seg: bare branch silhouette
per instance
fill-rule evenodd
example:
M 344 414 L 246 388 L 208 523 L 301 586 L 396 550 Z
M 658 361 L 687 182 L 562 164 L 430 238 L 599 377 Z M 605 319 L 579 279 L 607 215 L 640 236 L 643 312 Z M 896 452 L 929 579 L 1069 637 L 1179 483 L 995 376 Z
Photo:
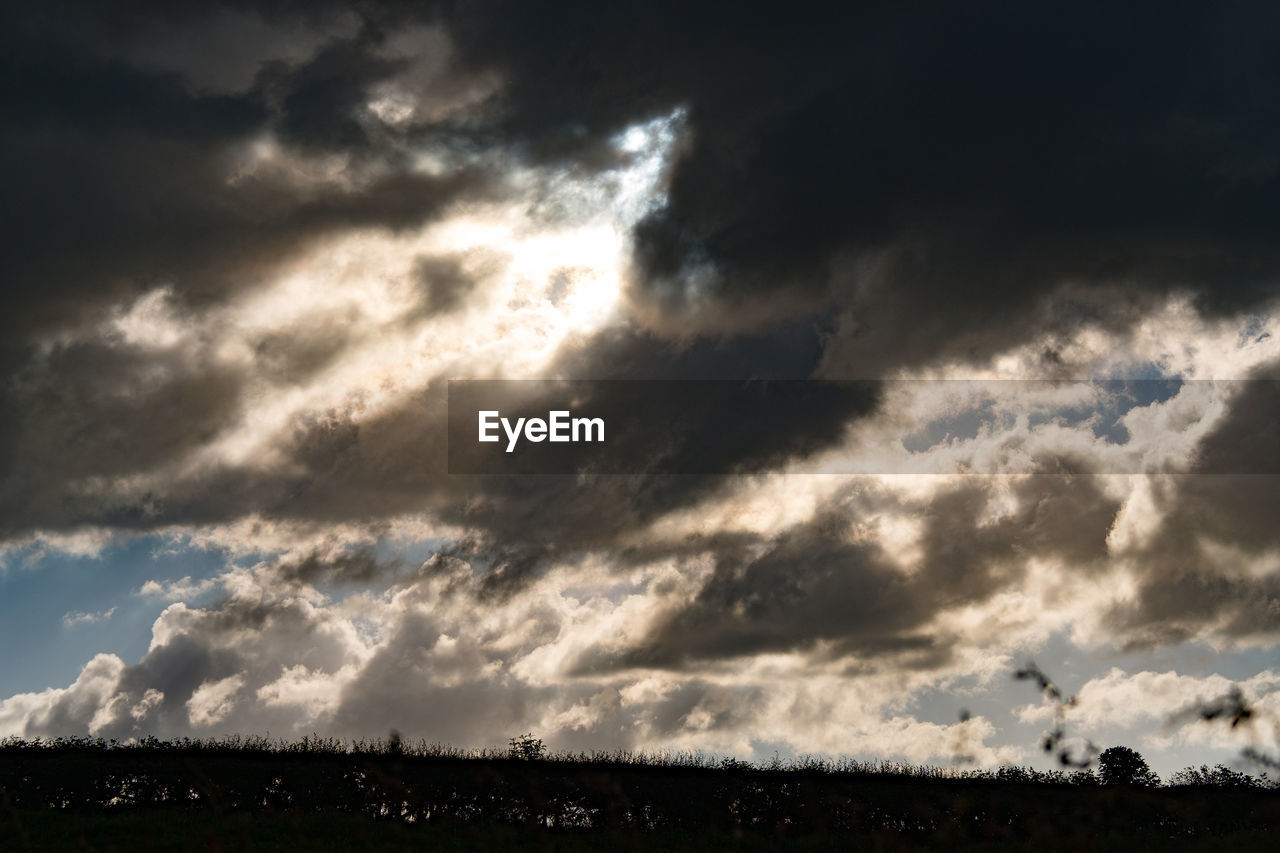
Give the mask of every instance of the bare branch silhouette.
M 1047 754 L 1055 754 L 1060 765 L 1067 768 L 1088 769 L 1100 751 L 1092 741 L 1086 739 L 1083 745 L 1074 746 L 1068 743 L 1066 716 L 1068 710 L 1078 705 L 1078 697 L 1066 695 L 1043 670 L 1033 662 L 1028 662 L 1024 667 L 1015 671 L 1013 675 L 1015 680 L 1030 680 L 1037 684 L 1045 700 L 1051 704 L 1055 726 L 1042 736 L 1040 747 Z
M 1230 729 L 1236 731 L 1252 730 L 1257 723 L 1267 720 L 1271 722 L 1280 741 L 1280 720 L 1269 714 L 1246 697 L 1238 685 L 1233 685 L 1227 693 L 1210 700 L 1198 700 L 1171 715 L 1166 721 L 1165 727 L 1174 727 L 1197 722 L 1212 724 L 1224 721 Z M 1280 757 L 1271 755 L 1252 745 L 1242 747 L 1240 756 L 1243 762 L 1271 769 L 1280 769 Z

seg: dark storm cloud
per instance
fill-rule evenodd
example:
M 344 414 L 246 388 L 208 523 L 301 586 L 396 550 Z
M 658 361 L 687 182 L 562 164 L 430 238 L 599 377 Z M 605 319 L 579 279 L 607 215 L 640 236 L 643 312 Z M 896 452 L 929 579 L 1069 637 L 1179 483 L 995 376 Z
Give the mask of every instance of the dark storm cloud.
M 1145 4 L 862 4 L 801 11 L 748 4 L 577 4 L 546 9 L 520 3 L 490 2 L 451 6 L 367 5 L 358 35 L 324 45 L 304 63 L 263 63 L 255 87 L 238 96 L 185 96 L 179 78 L 67 52 L 84 46 L 10 51 L 11 73 L 27 82 L 16 99 L 17 114 L 64 128 L 69 122 L 214 139 L 234 137 L 266 123 L 304 150 L 367 152 L 381 145 L 358 115 L 373 84 L 402 72 L 403 61 L 377 52 L 381 39 L 416 20 L 441 21 L 455 44 L 457 74 L 500 72 L 505 84 L 492 109 L 453 129 L 468 145 L 500 144 L 578 167 L 593 162 L 614 133 L 635 122 L 685 108 L 687 130 L 671 180 L 669 203 L 638 228 L 639 294 L 678 324 L 699 302 L 716 323 L 752 322 L 842 305 L 857 312 L 836 369 L 849 373 L 871 358 L 878 367 L 944 353 L 981 356 L 1037 324 L 1016 325 L 1064 283 L 1122 285 L 1135 298 L 1188 287 L 1207 310 L 1234 310 L 1273 296 L 1280 255 L 1271 245 L 1278 211 L 1276 12 L 1268 3 L 1210 7 Z M 275 20 L 298 18 L 290 7 L 263 3 L 259 11 Z M 117 218 L 116 236 L 139 231 L 137 218 Z M 191 12 L 165 15 L 192 28 L 202 20 Z M 76 230 L 90 239 L 106 225 L 90 220 Z M 696 267 L 716 273 L 696 284 L 685 274 Z M 108 186 L 87 208 L 118 200 Z M 1086 315 L 1097 296 L 1074 299 Z M 766 299 L 769 311 L 745 306 Z
M 662 307 L 677 328 L 696 303 L 711 325 L 761 321 L 824 309 L 850 309 L 831 370 L 870 371 L 943 353 L 980 356 L 1038 329 L 1042 297 L 1063 285 L 1121 284 L 1133 298 L 1189 287 L 1207 310 L 1233 310 L 1273 296 L 1280 255 L 1272 246 L 1277 212 L 1276 11 L 1268 4 L 1198 7 L 1161 4 L 860 4 L 801 11 L 750 4 L 576 4 L 546 9 L 518 2 L 414 6 L 386 3 L 361 6 L 359 32 L 324 43 L 305 60 L 263 61 L 253 87 L 236 95 L 191 94 L 179 75 L 104 57 L 101 46 L 146 22 L 141 5 L 126 6 L 114 16 L 73 6 L 59 18 L 30 12 L 6 49 L 13 123 L 5 145 L 15 217 L 4 225 L 18 247 L 9 278 L 26 294 L 38 281 L 43 293 L 11 317 L 59 316 L 87 295 L 110 293 L 122 280 L 150 280 L 215 264 L 207 279 L 232 257 L 254 267 L 280 257 L 303 236 L 346 224 L 416 222 L 461 188 L 426 181 L 397 195 L 392 188 L 329 202 L 330 217 L 283 202 L 279 218 L 254 219 L 208 174 L 223 145 L 268 125 L 300 150 L 396 156 L 360 115 L 372 86 L 403 71 L 404 61 L 378 52 L 387 35 L 418 20 L 442 22 L 456 46 L 455 74 L 500 72 L 505 83 L 491 110 L 451 129 L 459 145 L 510 145 L 536 157 L 582 167 L 628 124 L 684 108 L 687 126 L 665 205 L 638 227 L 639 296 Z M 311 19 L 289 3 L 234 4 L 233 9 L 301 27 Z M 201 13 L 180 8 L 162 13 L 166 25 L 199 29 Z M 1108 315 L 1087 292 L 1054 310 Z M 696 267 L 715 272 L 695 283 L 685 274 Z
M 750 383 L 733 387 L 744 393 L 718 395 L 700 383 L 655 383 L 648 404 L 670 410 L 672 418 L 692 418 L 697 428 L 683 436 L 672 430 L 615 439 L 610 449 L 631 464 L 615 470 L 648 472 L 620 477 L 587 473 L 586 477 L 445 476 L 444 390 L 439 383 L 398 409 L 359 425 L 324 420 L 299 436 L 292 458 L 305 462 L 314 480 L 290 496 L 287 512 L 314 518 L 332 512 L 338 519 L 360 511 L 375 513 L 430 508 L 439 518 L 466 528 L 471 535 L 455 545 L 455 553 L 487 562 L 486 590 L 509 592 L 556 561 L 571 561 L 588 551 L 614 548 L 618 540 L 670 512 L 740 488 L 745 480 L 704 473 L 660 474 L 668 471 L 761 473 L 792 459 L 804 457 L 838 440 L 846 423 L 872 412 L 879 400 L 875 387 L 850 386 L 825 394 L 796 383 L 776 385 Z M 628 340 L 623 349 L 630 356 L 647 350 L 668 379 L 697 376 L 721 356 L 703 346 L 676 352 L 662 351 L 648 338 Z M 617 411 L 644 404 L 626 382 L 573 383 L 574 405 L 584 412 Z M 533 399 L 520 402 L 534 412 L 565 405 L 565 392 L 558 383 L 530 383 Z M 763 346 L 758 338 L 737 352 Z
M 171 350 L 140 352 L 110 336 L 40 348 L 34 341 L 101 316 L 104 309 L 164 285 L 179 321 L 201 323 L 201 311 L 260 283 L 322 238 L 359 227 L 414 228 L 442 214 L 455 200 L 491 198 L 501 178 L 488 170 L 462 167 L 435 178 L 407 168 L 393 133 L 365 134 L 369 117 L 359 111 L 370 87 L 399 72 L 404 62 L 381 58 L 381 37 L 372 25 L 322 41 L 311 52 L 286 51 L 288 60 L 265 55 L 248 89 L 230 94 L 208 93 L 177 72 L 130 58 L 144 47 L 151 23 L 196 34 L 218 11 L 167 7 L 153 19 L 131 4 L 110 10 L 65 3 L 57 9 L 6 10 L 11 25 L 0 34 L 0 75 L 9 82 L 1 96 L 7 121 L 0 133 L 0 179 L 7 198 L 0 221 L 6 251 L 0 317 L 0 536 L 95 522 L 150 527 L 170 508 L 177 518 L 227 518 L 233 510 L 209 511 L 215 495 L 185 496 L 182 489 L 105 500 L 85 494 L 80 485 L 155 471 L 207 442 L 243 414 L 249 373 L 281 383 L 299 382 L 341 357 L 349 333 L 333 320 L 271 333 L 251 342 L 258 358 L 251 367 L 216 366 L 204 353 Z M 306 184 L 284 169 L 243 170 L 252 143 L 268 131 L 281 141 L 283 156 L 336 155 L 348 158 L 344 180 Z M 463 274 L 440 260 L 423 299 L 426 311 L 447 310 L 467 288 Z M 258 11 L 285 29 L 310 23 L 310 15 L 270 5 Z M 299 447 L 305 461 L 336 449 L 317 432 L 317 448 Z M 288 499 L 289 482 L 281 488 L 255 486 L 277 502 Z M 182 513 L 183 504 L 205 505 L 204 512 Z
M 1280 583 L 1272 576 L 1244 577 L 1193 552 L 1186 555 L 1162 555 L 1151 564 L 1142 578 L 1132 603 L 1109 612 L 1107 625 L 1123 637 L 1127 648 L 1149 648 L 1180 643 L 1211 633 L 1237 640 L 1274 637 L 1280 626 Z M 1273 489 L 1272 500 L 1280 493 Z
M 380 560 L 374 548 L 363 547 L 335 554 L 325 554 L 315 550 L 300 557 L 285 559 L 276 566 L 276 575 L 280 580 L 290 583 L 313 583 L 326 580 L 353 583 L 366 583 L 394 576 L 402 567 L 402 561 L 394 558 L 386 560 Z
M 283 140 L 301 147 L 326 152 L 337 150 L 362 150 L 374 143 L 366 123 L 359 120 L 361 110 L 368 101 L 370 84 L 391 77 L 406 66 L 406 60 L 390 60 L 371 55 L 369 38 L 335 42 L 325 47 L 300 68 L 284 63 L 270 63 L 260 73 L 258 84 L 279 103 L 280 119 L 276 127 Z
M 449 477 L 452 492 L 431 501 L 443 518 L 471 530 L 470 537 L 454 546 L 459 556 L 482 558 L 488 568 L 483 588 L 496 595 L 509 593 L 556 561 L 571 561 L 588 550 L 609 549 L 620 566 L 710 550 L 729 554 L 744 545 L 740 535 L 708 534 L 675 546 L 634 544 L 618 551 L 617 541 L 670 512 L 737 491 L 749 483 L 744 476 L 652 473 L 590 477 L 585 481 L 571 477 Z M 566 350 L 550 373 L 569 376 L 625 376 L 638 379 L 682 380 L 732 376 L 748 379 L 786 379 L 808 376 L 820 357 L 820 331 L 811 322 L 784 324 L 778 329 L 726 339 L 695 339 L 675 346 L 631 326 L 604 331 L 582 345 Z M 874 392 L 837 397 L 810 418 L 790 419 L 786 429 L 770 429 L 751 419 L 742 424 L 750 433 L 746 444 L 714 448 L 716 470 L 754 472 L 813 451 L 837 439 L 844 425 L 874 407 Z M 398 468 L 374 479 L 387 485 L 445 450 L 439 443 L 427 447 L 417 433 L 424 410 L 416 404 L 376 424 L 380 435 L 398 435 L 415 442 L 421 453 L 409 468 L 398 466 L 394 452 L 386 460 Z M 574 402 L 583 411 L 595 411 L 595 405 L 626 409 L 629 391 L 620 383 L 603 383 L 590 389 L 612 399 L 585 398 Z M 662 452 L 666 433 L 616 449 L 623 457 L 640 463 Z M 696 446 L 665 448 L 681 459 L 700 452 Z M 353 476 L 363 478 L 370 468 L 361 462 L 348 469 Z M 709 427 L 696 433 L 712 441 L 718 433 Z M 677 401 L 666 401 L 662 408 L 679 414 Z M 618 470 L 644 471 L 644 463 Z M 363 499 L 377 501 L 375 493 Z
M 1280 442 L 1275 440 L 1280 428 L 1280 364 L 1271 364 L 1255 370 L 1252 376 L 1242 383 L 1242 389 L 1231 402 L 1228 412 L 1199 446 L 1193 470 L 1198 473 L 1211 473 L 1223 471 L 1248 471 L 1256 475 L 1280 476 Z
M 326 234 L 364 225 L 401 229 L 429 221 L 460 195 L 487 191 L 490 175 L 464 169 L 436 178 L 406 170 L 393 133 L 371 134 L 372 120 L 362 111 L 371 87 L 399 72 L 404 61 L 380 58 L 381 37 L 369 27 L 321 45 L 308 57 L 263 61 L 250 89 L 230 95 L 195 91 L 178 72 L 133 62 L 106 49 L 133 26 L 140 28 L 139 16 L 123 6 L 116 15 L 70 6 L 62 18 L 50 18 L 38 9 L 14 16 L 0 46 L 0 72 L 11 83 L 2 94 L 7 123 L 0 135 L 0 159 L 7 202 L 0 224 L 7 248 L 3 322 L 8 364 L 20 358 L 25 335 L 74 320 L 107 301 L 168 283 L 181 301 L 205 302 L 260 282 L 269 271 Z M 246 145 L 271 130 L 290 154 L 347 155 L 354 178 L 365 165 L 379 167 L 355 185 L 299 186 L 270 171 L 232 178 Z M 204 22 L 199 13 L 175 14 L 177 23 L 197 30 Z
M 556 561 L 574 561 L 587 552 L 613 548 L 620 538 L 675 510 L 739 489 L 744 480 L 708 474 L 571 477 L 450 477 L 446 471 L 446 388 L 440 379 L 381 414 L 360 418 L 338 411 L 302 417 L 276 449 L 288 463 L 269 470 L 224 466 L 159 482 L 153 491 L 85 491 L 76 485 L 155 470 L 202 445 L 241 412 L 244 376 L 232 371 L 210 369 L 183 353 L 137 355 L 88 344 L 58 350 L 29 374 L 15 396 L 28 416 L 4 425 L 6 445 L 15 449 L 3 491 L 6 534 L 100 524 L 141 531 L 159 526 L 228 522 L 251 514 L 307 522 L 357 522 L 375 525 L 394 515 L 426 511 L 469 532 L 452 550 L 487 567 L 486 590 L 506 595 Z M 855 393 L 797 398 L 798 410 L 756 413 L 785 419 L 778 429 L 730 410 L 702 411 L 709 423 L 681 445 L 666 448 L 664 433 L 617 448 L 622 454 L 666 453 L 691 464 L 711 453 L 715 470 L 753 472 L 811 453 L 838 439 L 845 424 L 875 406 L 874 389 Z M 788 327 L 771 336 L 755 335 L 725 344 L 702 342 L 674 351 L 648 335 L 629 333 L 602 339 L 600 364 L 610 371 L 643 364 L 667 378 L 711 376 L 730 367 L 768 369 L 770 351 L 794 351 L 771 366 L 801 376 L 817 358 L 812 327 Z M 318 327 L 313 345 L 263 339 L 256 366 L 283 377 L 319 367 L 339 345 Z M 625 411 L 630 404 L 625 385 L 603 382 L 580 405 Z M 307 566 L 300 579 L 358 580 L 368 574 L 366 565 Z M 695 382 L 683 392 L 692 409 L 706 409 Z M 618 560 L 630 564 L 651 551 L 636 546 Z M 737 442 L 718 442 L 736 418 Z M 541 408 L 564 404 L 551 387 Z M 688 543 L 690 552 L 706 547 L 706 540 Z
M 486 177 L 466 172 L 437 178 L 404 174 L 375 178 L 359 191 L 336 187 L 304 191 L 269 177 L 226 183 L 227 154 L 200 142 L 188 145 L 179 140 L 26 129 L 11 133 L 3 142 L 11 204 L 1 226 L 18 251 L 11 256 L 5 296 L 10 309 L 4 323 L 11 347 L 23 334 L 84 317 L 88 310 L 162 284 L 171 285 L 179 300 L 204 304 L 258 283 L 271 271 L 324 235 L 362 226 L 405 228 L 430 220 L 462 192 L 479 189 Z
M 835 368 L 847 374 L 941 354 L 981 357 L 1037 329 L 1015 321 L 1034 317 L 1044 296 L 1070 281 L 1080 290 L 1109 284 L 1134 299 L 1187 287 L 1207 311 L 1232 311 L 1274 296 L 1280 257 L 1271 238 L 1280 215 L 1277 14 L 1272 4 L 992 4 L 873 3 L 800 9 L 750 4 L 605 4 L 544 9 L 516 3 L 472 4 L 451 28 L 465 57 L 507 72 L 502 129 L 544 156 L 570 158 L 639 116 L 686 108 L 687 135 L 671 181 L 668 204 L 638 226 L 639 295 L 664 307 L 675 329 L 688 314 L 691 326 L 731 326 L 735 308 L 750 323 L 837 302 L 857 312 L 851 335 L 877 330 L 865 347 L 851 344 Z M 1085 293 L 1082 304 L 1125 302 Z M 700 268 L 715 273 L 700 280 L 687 274 Z
M 257 373 L 276 383 L 284 385 L 303 382 L 338 361 L 352 342 L 350 329 L 339 317 L 309 318 L 307 322 L 291 329 L 264 333 L 251 342 L 255 360 L 254 368 Z
M 211 648 L 201 637 L 182 635 L 149 651 L 138 664 L 125 667 L 117 688 L 129 698 L 128 705 L 133 706 L 142 700 L 148 689 L 160 690 L 164 698 L 148 715 L 148 728 L 175 731 L 185 729 L 188 718 L 186 703 L 198 687 L 203 683 L 233 676 L 241 670 L 244 661 L 234 652 L 224 648 Z M 102 736 L 128 736 L 134 734 L 136 721 L 121 713 L 114 722 L 113 729 Z
M 431 313 L 452 311 L 461 306 L 474 287 L 474 281 L 463 269 L 458 258 L 450 258 L 421 257 L 414 264 L 414 276 L 424 295 L 422 300 L 424 310 Z
M 631 324 L 621 324 L 604 329 L 586 341 L 563 348 L 548 373 L 574 378 L 595 379 L 622 378 L 648 380 L 682 379 L 803 379 L 811 376 L 820 364 L 823 351 L 823 339 L 833 331 L 824 318 L 808 318 L 779 323 L 768 329 L 733 335 L 691 336 L 673 341 Z
M 1138 589 L 1130 601 L 1109 614 L 1110 625 L 1127 634 L 1134 645 L 1149 645 L 1185 639 L 1210 628 L 1235 639 L 1274 635 L 1280 628 L 1280 582 L 1273 573 L 1251 572 L 1246 563 L 1280 547 L 1280 527 L 1276 523 L 1276 507 L 1280 505 L 1280 460 L 1276 437 L 1280 432 L 1280 365 L 1272 364 L 1257 370 L 1202 442 L 1192 474 L 1157 481 L 1156 501 L 1163 516 L 1159 527 L 1136 555 L 1140 571 Z M 1227 475 L 1199 472 L 1222 470 L 1255 470 L 1257 474 Z M 1225 554 L 1211 550 L 1213 545 L 1231 549 Z
M 4 453 L 0 458 L 0 536 L 11 536 L 42 525 L 76 523 L 74 485 L 90 479 L 125 476 L 154 469 L 201 445 L 239 414 L 243 376 L 224 368 L 192 364 L 180 354 L 146 355 L 123 351 L 94 342 L 68 346 L 13 376 L 7 394 L 0 392 L 6 410 L 22 416 L 5 418 L 0 433 Z
M 1080 474 L 1057 473 L 1026 478 L 1013 487 L 1018 509 L 992 522 L 982 523 L 994 491 L 986 478 L 913 502 L 868 490 L 850 490 L 819 516 L 784 533 L 753 556 L 742 547 L 718 554 L 715 569 L 694 598 L 658 621 L 641 645 L 614 657 L 591 651 L 578 665 L 583 672 L 619 667 L 670 667 L 767 652 L 813 650 L 823 642 L 823 654 L 871 662 L 887 657 L 900 666 L 931 668 L 946 664 L 952 653 L 953 638 L 926 627 L 941 610 L 980 603 L 1023 579 L 1028 555 L 1059 558 L 1083 578 L 1094 574 L 1106 563 L 1106 538 L 1120 505 L 1104 496 L 1095 477 Z M 923 523 L 919 566 L 905 572 L 877 542 L 851 540 L 851 525 L 887 511 L 906 512 Z
M 181 73 L 112 56 L 104 47 L 146 31 L 140 5 L 109 14 L 74 6 L 58 17 L 32 10 L 14 28 L 4 51 L 10 124 L 3 135 L 9 260 L 4 344 L 17 361 L 25 334 L 160 282 L 171 285 L 180 306 L 252 285 L 317 238 L 359 225 L 410 228 L 487 185 L 482 170 L 431 177 L 403 170 L 403 143 L 441 128 L 416 127 L 400 138 L 362 112 L 374 86 L 404 72 L 406 60 L 382 52 L 387 36 L 416 19 L 441 21 L 455 44 L 454 75 L 502 72 L 504 85 L 491 108 L 447 129 L 460 145 L 506 145 L 543 160 L 583 165 L 622 127 L 682 107 L 687 115 L 666 205 L 637 231 L 641 298 L 666 305 L 677 322 L 692 299 L 732 326 L 736 310 L 759 294 L 773 330 L 729 341 L 646 339 L 640 332 L 607 333 L 561 356 L 564 370 L 621 376 L 811 375 L 823 358 L 830 373 L 866 373 L 948 351 L 979 356 L 1016 338 L 1100 318 L 1123 325 L 1142 313 L 1143 292 L 1211 281 L 1202 304 L 1227 309 L 1272 295 L 1276 112 L 1266 94 L 1276 79 L 1263 7 L 1231 11 L 991 4 L 961 10 L 909 4 L 865 4 L 838 12 L 781 15 L 759 7 L 648 3 L 535 9 L 527 4 L 482 3 L 415 11 L 388 3 L 363 7 L 355 34 L 333 36 L 303 58 L 263 59 L 249 87 L 232 95 L 194 91 Z M 268 174 L 226 183 L 230 151 L 269 128 L 294 152 L 338 153 L 391 170 L 360 188 L 299 188 Z M 262 340 L 263 366 L 284 378 L 302 377 L 324 365 L 341 347 L 293 336 Z M 438 258 L 419 265 L 425 311 L 453 311 L 470 289 L 459 269 Z M 1043 308 L 1043 294 L 1067 281 L 1129 281 L 1128 309 L 1085 288 Z M 237 5 L 279 24 L 311 22 L 289 4 Z M 167 27 L 200 28 L 202 12 L 177 7 L 160 16 Z M 206 413 L 212 426 L 235 414 L 235 395 L 214 395 L 227 406 Z M 682 272 L 692 264 L 718 271 L 692 291 Z M 148 429 L 107 411 L 80 426 L 115 418 L 119 429 Z M 319 433 L 313 453 L 342 455 Z M 22 412 L 26 400 L 14 395 L 5 408 Z

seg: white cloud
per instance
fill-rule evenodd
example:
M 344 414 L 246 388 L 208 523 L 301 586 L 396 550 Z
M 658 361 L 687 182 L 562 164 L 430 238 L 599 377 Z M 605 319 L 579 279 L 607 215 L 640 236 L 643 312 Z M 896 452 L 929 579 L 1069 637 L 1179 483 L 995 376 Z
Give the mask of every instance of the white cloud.
M 62 621 L 64 627 L 71 628 L 86 624 L 92 624 L 109 620 L 115 613 L 118 608 L 114 606 L 104 611 L 94 612 L 68 612 L 63 616 Z
M 1219 675 L 1197 676 L 1181 675 L 1175 671 L 1128 673 L 1116 666 L 1104 675 L 1087 681 L 1077 693 L 1078 704 L 1067 711 L 1067 719 L 1073 729 L 1085 735 L 1094 730 L 1142 729 L 1148 742 L 1163 748 L 1178 744 L 1195 743 L 1228 749 L 1251 745 L 1273 750 L 1280 741 L 1280 673 L 1268 669 L 1238 683 Z M 1240 689 L 1244 698 L 1255 709 L 1252 719 L 1233 729 L 1226 720 L 1205 721 L 1195 711 L 1229 695 L 1234 688 Z M 1046 723 L 1052 719 L 1052 710 L 1046 705 L 1029 705 L 1018 711 L 1020 721 Z
M 193 599 L 214 589 L 219 585 L 219 579 L 213 578 L 206 578 L 194 582 L 190 576 L 185 576 L 175 581 L 164 581 L 148 580 L 138 589 L 138 594 L 147 597 L 152 597 L 170 601 L 179 601 Z
M 164 698 L 163 692 L 154 688 L 148 688 L 144 693 L 142 697 L 130 710 L 130 716 L 136 721 L 141 721 L 147 717 L 151 712 L 163 702 Z
M 343 688 L 352 680 L 359 671 L 358 667 L 352 664 L 343 667 L 332 673 L 319 670 L 312 670 L 303 665 L 287 666 L 278 679 L 257 689 L 256 696 L 265 706 L 273 708 L 280 707 L 292 708 L 303 715 L 302 725 L 310 725 L 331 716 L 338 706 Z
M 236 674 L 218 680 L 204 683 L 197 687 L 186 704 L 191 725 L 197 729 L 216 725 L 227 717 L 235 706 L 236 696 L 246 684 L 244 674 Z
M 114 654 L 99 654 L 87 663 L 75 681 L 68 688 L 52 688 L 36 693 L 17 694 L 0 702 L 0 736 L 82 732 L 95 733 L 94 721 L 100 719 L 99 713 L 111 704 L 126 664 Z

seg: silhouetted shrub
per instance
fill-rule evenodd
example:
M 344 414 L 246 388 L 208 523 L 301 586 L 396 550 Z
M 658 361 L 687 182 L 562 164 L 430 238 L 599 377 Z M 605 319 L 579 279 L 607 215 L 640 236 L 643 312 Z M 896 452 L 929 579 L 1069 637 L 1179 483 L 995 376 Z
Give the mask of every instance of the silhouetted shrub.
M 525 760 L 534 760 L 543 758 L 546 752 L 546 748 L 542 739 L 536 738 L 529 732 L 509 739 L 509 755 L 513 758 Z

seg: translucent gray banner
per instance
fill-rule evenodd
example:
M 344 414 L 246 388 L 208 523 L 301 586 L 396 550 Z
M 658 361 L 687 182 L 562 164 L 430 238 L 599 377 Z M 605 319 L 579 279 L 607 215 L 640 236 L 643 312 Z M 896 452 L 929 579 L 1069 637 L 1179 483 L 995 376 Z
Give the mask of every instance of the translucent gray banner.
M 451 380 L 448 384 L 448 465 L 451 474 L 747 474 L 783 470 L 805 473 L 864 474 L 1170 473 L 1251 475 L 1280 473 L 1280 382 L 1269 379 L 1227 380 L 1142 379 L 1138 380 L 663 380 Z

